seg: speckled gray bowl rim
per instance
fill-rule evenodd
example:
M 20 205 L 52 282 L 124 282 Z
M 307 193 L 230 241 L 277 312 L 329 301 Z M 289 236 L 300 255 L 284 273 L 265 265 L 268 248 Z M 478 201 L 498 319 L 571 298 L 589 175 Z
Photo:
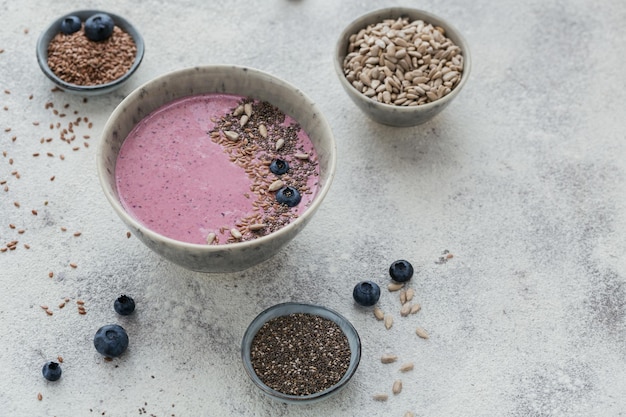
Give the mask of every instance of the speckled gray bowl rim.
M 334 66 L 339 79 L 342 84 L 358 93 L 368 105 L 384 110 L 393 110 L 402 114 L 410 114 L 427 110 L 453 100 L 467 82 L 471 69 L 471 55 L 468 43 L 462 35 L 454 26 L 444 19 L 431 13 L 420 9 L 401 7 L 390 7 L 372 11 L 362 15 L 348 24 L 339 37 L 335 47 Z M 348 45 L 343 41 L 371 23 L 378 22 L 380 17 L 397 18 L 407 16 L 414 20 L 419 19 L 432 24 L 443 27 L 446 31 L 446 37 L 451 32 L 456 39 L 455 43 L 462 49 L 464 60 L 463 75 L 459 83 L 450 93 L 435 101 L 417 106 L 400 106 L 378 102 L 367 97 L 358 91 L 347 79 L 343 72 L 343 63 Z
M 91 95 L 105 94 L 114 90 L 129 79 L 137 69 L 142 62 L 145 51 L 145 45 L 142 36 L 134 26 L 126 19 L 113 13 L 105 11 L 87 9 L 89 10 L 77 10 L 66 14 L 56 19 L 44 30 L 40 33 L 36 46 L 36 55 L 39 66 L 45 75 L 56 84 L 60 87 L 69 92 Z M 89 17 L 97 13 L 106 13 L 113 19 L 115 24 L 132 36 L 135 42 L 137 50 L 134 62 L 130 69 L 121 77 L 113 81 L 104 84 L 83 86 L 66 82 L 57 76 L 50 68 L 47 62 L 48 56 L 47 49 L 50 41 L 60 30 L 60 25 L 64 18 L 71 15 L 77 16 L 83 21 Z
M 253 240 L 215 245 L 196 244 L 173 239 L 158 233 L 145 226 L 126 211 L 115 196 L 110 195 L 105 184 L 105 178 L 109 176 L 106 166 L 106 162 L 102 156 L 105 152 L 102 148 L 105 144 L 104 140 L 99 145 L 96 158 L 99 179 L 106 197 L 118 215 L 128 221 L 135 229 L 139 230 L 146 236 L 155 241 L 182 248 L 200 249 L 207 253 L 219 253 L 229 248 L 238 248 L 253 247 L 268 243 L 275 237 L 286 233 L 305 221 L 309 216 L 316 212 L 327 194 L 334 179 L 336 168 L 336 143 L 331 135 L 330 141 L 332 150 L 329 155 L 328 166 L 328 176 L 326 181 L 318 191 L 312 202 L 300 216 L 285 226 L 267 235 L 259 237 Z M 118 114 L 126 111 L 125 104 L 137 96 L 141 96 L 147 86 L 163 84 L 171 77 L 181 73 L 194 71 L 197 67 L 190 67 L 169 72 L 155 78 L 138 87 L 125 98 L 114 110 L 110 116 L 103 132 L 108 128 L 112 121 L 116 119 Z M 210 68 L 225 69 L 230 68 L 251 73 L 255 73 L 263 77 L 269 78 L 275 83 L 297 92 L 307 101 L 312 113 L 322 115 L 321 111 L 315 103 L 298 88 L 287 82 L 266 72 L 254 68 L 234 65 L 206 65 L 201 68 Z M 328 130 L 332 131 L 325 119 L 321 119 Z
M 360 362 L 361 352 L 361 342 L 359 334 L 350 321 L 334 310 L 318 305 L 294 302 L 287 302 L 274 305 L 263 311 L 254 318 L 244 333 L 241 346 L 241 353 L 244 369 L 257 387 L 261 389 L 263 393 L 274 399 L 288 403 L 308 404 L 328 398 L 343 388 L 350 380 L 356 371 Z M 268 321 L 274 318 L 294 313 L 302 313 L 315 315 L 332 320 L 339 326 L 348 339 L 351 351 L 350 364 L 347 371 L 338 383 L 327 389 L 310 395 L 299 396 L 286 394 L 275 390 L 264 384 L 254 371 L 250 358 L 251 345 L 255 336 L 261 327 Z

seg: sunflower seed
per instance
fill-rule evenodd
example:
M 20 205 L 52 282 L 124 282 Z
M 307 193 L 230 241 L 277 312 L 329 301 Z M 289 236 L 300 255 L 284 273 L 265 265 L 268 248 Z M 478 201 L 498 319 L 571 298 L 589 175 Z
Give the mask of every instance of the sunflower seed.
M 406 294 L 406 290 L 401 290 L 399 294 L 400 303 L 403 305 L 406 303 L 407 299 Z
M 296 153 L 295 155 L 294 153 L 294 157 L 301 160 L 308 160 L 310 156 L 306 153 Z
M 244 127 L 247 123 L 249 119 L 249 116 L 247 114 L 243 114 L 245 115 L 242 115 L 239 122 L 241 127 Z
M 391 315 L 387 314 L 386 314 L 384 318 L 384 324 L 387 330 L 389 330 L 393 325 L 393 318 Z
M 243 114 L 244 110 L 244 106 L 243 105 L 239 105 L 233 112 L 233 115 L 237 117 Z
M 429 334 L 423 329 L 424 328 L 418 327 L 416 329 L 416 334 L 421 338 L 425 339 L 429 339 Z
M 388 400 L 388 395 L 383 393 L 373 394 L 373 399 L 376 401 L 383 401 L 383 402 Z
M 387 354 L 385 354 L 381 356 L 381 363 L 386 364 L 392 363 L 397 361 L 398 357 L 395 355 Z
M 374 316 L 379 320 L 383 320 L 384 318 L 384 313 L 377 305 L 373 310 Z
M 406 292 L 406 300 L 407 302 L 412 300 L 414 296 L 415 292 L 416 291 L 412 288 L 408 288 Z
M 410 314 L 414 314 L 421 310 L 421 305 L 417 303 L 412 305 L 410 310 Z
M 402 372 L 406 372 L 410 371 L 414 369 L 414 364 L 413 362 L 409 362 L 401 365 L 399 369 L 401 373 Z
M 399 283 L 395 282 L 388 284 L 387 290 L 391 292 L 396 291 L 397 291 L 403 288 L 404 287 L 404 283 Z
M 283 187 L 284 184 L 282 180 L 276 180 L 268 186 L 268 191 L 273 192 L 278 190 Z
M 267 227 L 267 224 L 263 223 L 256 223 L 248 226 L 248 229 L 251 231 L 257 231 L 262 230 Z
M 233 141 L 237 141 L 239 138 L 239 134 L 236 132 L 227 130 L 223 132 L 225 136 L 229 139 Z
M 402 382 L 401 380 L 397 380 L 393 382 L 392 391 L 394 395 L 395 395 L 399 394 L 402 390 Z
M 285 142 L 283 138 L 279 138 L 276 142 L 275 146 L 275 150 L 277 151 L 281 149 L 284 145 Z
M 401 316 L 404 317 L 408 316 L 410 313 L 411 309 L 411 305 L 408 303 L 407 303 L 403 305 L 400 311 Z
M 403 417 L 415 417 L 415 414 L 413 412 L 409 411 L 407 411 L 404 415 Z
M 236 228 L 232 228 L 231 230 L 230 228 L 230 233 L 232 237 L 238 240 L 242 238 L 242 235 L 240 231 Z
M 212 232 L 207 235 L 207 244 L 211 245 L 215 240 L 216 238 L 216 234 Z
M 264 124 L 260 124 L 258 127 L 260 135 L 264 138 L 267 138 L 268 134 L 266 126 Z
M 244 104 L 244 110 L 245 114 L 249 117 L 251 117 L 252 113 L 252 104 L 249 102 Z

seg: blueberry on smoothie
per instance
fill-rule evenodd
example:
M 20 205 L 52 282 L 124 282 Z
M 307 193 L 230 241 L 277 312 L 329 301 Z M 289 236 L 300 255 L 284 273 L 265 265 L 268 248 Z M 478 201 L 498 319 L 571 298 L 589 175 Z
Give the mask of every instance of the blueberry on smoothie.
M 276 192 L 276 199 L 278 203 L 286 205 L 289 207 L 293 207 L 299 204 L 301 200 L 301 195 L 299 191 L 293 187 L 289 186 L 285 186 L 280 189 Z
M 82 25 L 79 17 L 72 15 L 65 17 L 62 21 L 60 27 L 61 32 L 68 35 L 76 32 L 80 30 Z
M 132 297 L 126 295 L 122 295 L 114 301 L 114 310 L 119 314 L 124 316 L 129 315 L 133 313 L 135 309 L 135 303 Z
M 271 163 L 269 167 L 270 171 L 276 175 L 280 175 L 284 174 L 289 170 L 289 166 L 288 162 L 280 159 L 276 159 L 271 162 Z
M 104 356 L 113 358 L 119 356 L 127 349 L 129 342 L 128 336 L 124 328 L 116 324 L 102 326 L 97 332 L 94 337 L 94 345 L 97 351 Z
M 409 261 L 403 260 L 397 260 L 391 264 L 389 269 L 389 273 L 391 277 L 394 281 L 401 282 L 405 282 L 411 279 L 413 275 L 414 271 L 413 267 Z
M 359 305 L 364 306 L 371 306 L 375 305 L 378 301 L 380 297 L 380 287 L 375 283 L 371 281 L 362 281 L 355 285 L 353 292 L 353 298 Z
M 102 41 L 108 39 L 112 35 L 114 27 L 114 22 L 112 18 L 107 14 L 103 13 L 98 13 L 88 18 L 85 23 L 84 31 L 87 38 L 93 41 Z
M 56 381 L 61 378 L 62 370 L 60 366 L 57 362 L 50 361 L 50 362 L 45 363 L 42 369 L 42 373 L 44 378 L 49 381 Z

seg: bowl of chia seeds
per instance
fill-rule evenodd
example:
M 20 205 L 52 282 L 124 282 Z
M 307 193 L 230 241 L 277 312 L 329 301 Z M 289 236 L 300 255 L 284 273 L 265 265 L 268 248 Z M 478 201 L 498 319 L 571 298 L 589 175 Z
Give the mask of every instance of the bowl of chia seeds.
M 470 51 L 467 43 L 459 31 L 447 21 L 430 13 L 417 9 L 398 7 L 391 7 L 370 12 L 351 22 L 340 35 L 335 48 L 334 65 L 339 81 L 351 100 L 371 119 L 379 123 L 399 127 L 415 126 L 426 122 L 438 114 L 454 100 L 467 82 L 471 67 Z
M 90 96 L 109 93 L 118 88 L 128 80 L 138 68 L 144 56 L 144 41 L 137 29 L 127 20 L 115 14 L 96 10 L 77 10 L 60 17 L 53 21 L 39 36 L 36 47 L 36 57 L 41 70 L 56 86 L 67 92 Z
M 317 305 L 298 303 L 283 303 L 272 306 L 261 313 L 251 322 L 242 339 L 241 351 L 244 368 L 254 384 L 266 395 L 275 400 L 286 403 L 305 404 L 316 402 L 330 397 L 341 391 L 351 379 L 360 364 L 361 346 L 360 338 L 356 330 L 348 320 L 333 310 Z

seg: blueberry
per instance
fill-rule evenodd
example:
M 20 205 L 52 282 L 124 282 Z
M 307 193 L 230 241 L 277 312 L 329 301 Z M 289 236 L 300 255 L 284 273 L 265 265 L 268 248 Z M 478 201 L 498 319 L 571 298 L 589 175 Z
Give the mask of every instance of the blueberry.
M 280 159 L 276 159 L 271 162 L 271 163 L 269 167 L 270 171 L 276 175 L 280 175 L 284 174 L 289 170 L 289 166 L 288 162 Z
M 413 267 L 409 261 L 403 260 L 397 260 L 391 264 L 389 269 L 389 273 L 392 279 L 398 282 L 405 282 L 411 279 L 413 275 L 414 271 Z
M 353 292 L 353 297 L 356 302 L 360 305 L 365 306 L 372 306 L 376 304 L 379 299 L 380 295 L 380 287 L 375 283 L 371 281 L 362 281 L 355 285 Z
M 102 326 L 97 332 L 94 337 L 94 345 L 97 351 L 104 356 L 109 357 L 118 357 L 127 349 L 129 342 L 128 336 L 124 328 L 116 324 Z
M 45 379 L 52 381 L 56 381 L 61 378 L 62 370 L 58 363 L 51 361 L 46 363 L 45 363 L 42 369 L 42 373 Z
M 79 17 L 72 15 L 65 17 L 62 21 L 60 27 L 61 32 L 65 34 L 71 34 L 76 32 L 80 30 L 82 25 Z
M 104 13 L 99 13 L 90 17 L 85 21 L 85 25 L 84 30 L 87 38 L 93 41 L 102 41 L 108 39 L 112 35 L 114 27 L 114 22 L 110 16 Z
M 276 193 L 276 199 L 278 203 L 286 205 L 289 207 L 293 207 L 299 204 L 301 200 L 301 196 L 300 192 L 296 189 L 290 186 L 286 186 L 279 189 Z
M 129 315 L 135 310 L 135 304 L 134 299 L 126 295 L 122 295 L 114 301 L 114 308 L 117 313 L 124 316 Z

